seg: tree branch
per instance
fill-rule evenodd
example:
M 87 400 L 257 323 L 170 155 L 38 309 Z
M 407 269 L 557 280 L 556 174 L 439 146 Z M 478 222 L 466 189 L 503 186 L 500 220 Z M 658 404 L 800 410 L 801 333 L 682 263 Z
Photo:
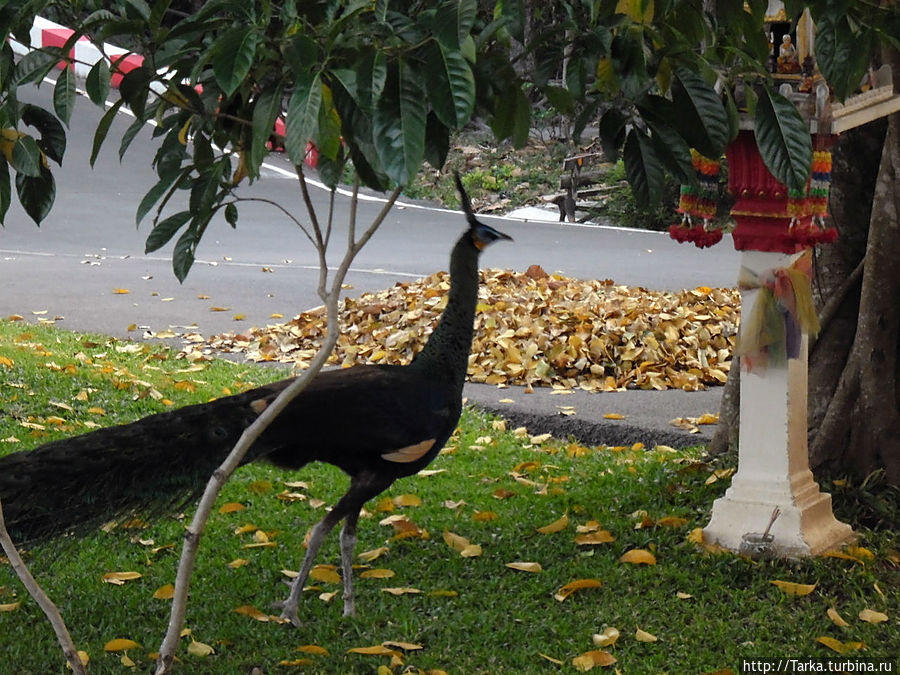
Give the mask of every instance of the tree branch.
M 819 314 L 820 330 L 820 334 L 824 332 L 843 304 L 848 294 L 859 282 L 862 277 L 865 265 L 865 257 L 863 257 L 851 273 L 834 292 L 823 307 Z M 809 354 L 812 355 L 818 342 L 818 336 L 809 336 Z
M 46 594 L 31 574 L 17 550 L 6 528 L 1 503 L 0 506 L 0 544 L 13 569 L 31 597 L 36 601 L 52 626 L 67 662 L 76 675 L 86 675 L 87 671 L 77 651 L 59 610 Z
M 317 246 L 323 272 L 320 278 L 320 293 L 326 305 L 326 333 L 325 340 L 306 370 L 275 399 L 243 433 L 225 460 L 215 471 L 208 482 L 195 514 L 186 534 L 175 582 L 175 592 L 167 631 L 160 649 L 155 675 L 164 675 L 170 672 L 184 621 L 190 582 L 198 547 L 215 502 L 225 483 L 240 464 L 250 447 L 277 417 L 306 387 L 319 372 L 331 354 L 339 336 L 338 304 L 343 281 L 354 258 L 379 227 L 401 192 L 399 186 L 394 191 L 383 209 L 357 242 L 350 242 L 342 260 L 334 275 L 330 289 L 326 289 L 327 264 L 324 247 Z M 298 171 L 307 207 L 312 208 L 301 167 Z M 324 244 L 318 224 L 314 219 L 318 242 Z M 355 214 L 355 199 L 351 209 Z
M 257 202 L 266 204 L 274 207 L 280 211 L 296 225 L 297 225 L 310 242 L 315 246 L 316 242 L 301 221 L 288 211 L 285 207 L 271 199 L 258 197 L 242 197 L 234 196 L 234 202 Z

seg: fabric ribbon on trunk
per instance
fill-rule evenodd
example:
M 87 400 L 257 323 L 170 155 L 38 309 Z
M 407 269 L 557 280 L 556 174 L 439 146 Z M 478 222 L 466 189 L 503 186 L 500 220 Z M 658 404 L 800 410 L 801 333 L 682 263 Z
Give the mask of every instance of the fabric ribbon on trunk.
M 741 267 L 738 284 L 741 291 L 759 289 L 754 305 L 742 319 L 740 335 L 736 351 L 747 371 L 761 373 L 770 365 L 774 367 L 783 366 L 789 359 L 799 357 L 802 334 L 815 335 L 819 332 L 819 324 L 812 298 L 811 282 L 812 268 L 812 254 L 808 249 L 790 267 L 767 270 L 757 274 L 746 267 Z

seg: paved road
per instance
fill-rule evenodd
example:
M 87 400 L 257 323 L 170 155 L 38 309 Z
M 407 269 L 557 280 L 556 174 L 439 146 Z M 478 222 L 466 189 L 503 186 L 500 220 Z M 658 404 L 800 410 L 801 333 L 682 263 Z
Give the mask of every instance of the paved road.
M 32 319 L 38 311 L 63 318 L 61 326 L 125 336 L 131 323 L 157 331 L 170 327 L 191 326 L 207 335 L 266 323 L 273 312 L 288 316 L 321 303 L 315 293 L 318 265 L 313 249 L 298 230 L 273 208 L 253 203 L 242 209 L 236 231 L 222 221 L 214 224 L 198 250 L 198 262 L 182 286 L 171 273 L 170 246 L 149 256 L 142 253 L 150 221 L 135 227 L 134 212 L 145 191 L 156 181 L 150 164 L 155 151 L 149 129 L 140 133 L 121 163 L 118 157 L 118 140 L 132 119 L 120 114 L 93 170 L 88 165 L 93 132 L 102 112 L 82 98 L 73 117 L 64 167 L 55 171 L 58 195 L 52 213 L 38 229 L 14 203 L 0 232 L 0 316 L 18 313 Z M 515 238 L 515 244 L 499 244 L 485 252 L 483 266 L 523 270 L 533 264 L 577 278 L 610 278 L 619 283 L 660 289 L 733 284 L 739 258 L 727 241 L 706 252 L 677 244 L 664 234 L 503 218 L 485 218 Z M 351 294 L 377 289 L 446 268 L 450 248 L 464 225 L 460 214 L 410 202 L 393 210 L 377 235 L 359 256 L 347 278 Z M 719 391 L 688 395 L 675 392 L 653 398 L 650 392 L 616 395 L 612 406 L 603 395 L 584 396 L 564 426 L 578 432 L 576 420 L 614 427 L 655 428 L 666 443 L 669 418 L 717 410 Z M 247 195 L 276 200 L 306 221 L 292 169 L 284 159 L 274 155 L 265 166 L 262 179 L 248 189 Z M 554 418 L 559 397 L 547 399 L 539 395 L 513 396 L 523 419 Z M 493 388 L 473 387 L 466 391 L 472 400 L 509 408 Z M 339 194 L 335 208 L 335 242 L 342 242 L 349 200 Z M 360 204 L 359 222 L 368 222 L 382 207 L 378 198 Z M 27 96 L 49 106 L 53 90 L 46 84 Z M 315 187 L 312 196 L 322 214 L 328 203 L 328 192 Z M 627 414 L 622 424 L 612 425 L 602 420 L 603 410 Z M 328 263 L 335 265 L 342 251 L 338 249 Z M 233 321 L 234 314 L 246 315 L 243 324 Z M 228 312 L 211 312 L 213 306 L 229 308 Z M 113 294 L 114 289 L 129 289 L 129 294 Z

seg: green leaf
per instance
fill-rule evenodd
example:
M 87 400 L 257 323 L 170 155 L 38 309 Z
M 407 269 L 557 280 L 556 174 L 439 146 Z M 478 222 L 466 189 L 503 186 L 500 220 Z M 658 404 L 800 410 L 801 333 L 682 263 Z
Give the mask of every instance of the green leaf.
M 108 109 L 99 122 L 94 135 L 91 154 L 89 162 L 92 168 L 94 166 L 96 159 L 108 133 L 113 120 L 124 102 L 124 99 L 121 99 Z
M 424 155 L 425 159 L 434 169 L 439 170 L 444 166 L 449 150 L 449 128 L 440 121 L 432 110 L 428 115 L 426 125 L 425 150 Z
M 718 157 L 723 152 L 729 137 L 729 131 L 726 113 L 717 93 L 702 77 L 685 68 L 675 68 L 672 86 L 672 93 L 677 115 L 673 121 L 676 128 L 689 145 L 708 157 Z
M 506 29 L 514 38 L 520 42 L 524 42 L 524 31 L 526 22 L 524 0 L 497 0 L 494 12 L 496 18 L 502 18 L 505 22 Z
M 222 175 L 228 159 L 212 164 L 210 169 L 201 173 L 193 182 L 189 199 L 189 208 L 194 217 L 212 217 L 212 208 L 218 194 Z
M 24 123 L 37 129 L 41 135 L 38 145 L 47 157 L 61 165 L 67 144 L 66 133 L 61 123 L 51 113 L 36 105 L 26 104 L 22 108 L 21 118 Z
M 662 166 L 650 140 L 644 133 L 634 126 L 628 133 L 625 143 L 623 155 L 626 176 L 637 202 L 643 205 L 649 205 L 657 202 L 662 192 L 664 180 L 664 174 Z
M 812 160 L 812 142 L 808 128 L 794 105 L 782 95 L 764 88 L 759 97 L 754 118 L 757 144 L 764 163 L 776 179 L 791 188 L 798 189 L 804 188 L 809 177 Z
M 141 66 L 130 71 L 124 75 L 119 85 L 119 90 L 122 100 L 126 101 L 137 118 L 144 118 L 146 105 L 150 92 L 150 85 L 153 75 L 152 71 L 148 68 Z
M 414 178 L 423 160 L 427 109 L 425 92 L 420 72 L 407 61 L 401 59 L 394 78 L 390 78 L 383 94 L 377 104 L 373 122 L 373 135 L 376 148 L 382 164 L 388 176 L 400 185 L 408 185 Z
M 434 14 L 433 25 L 433 31 L 441 46 L 453 51 L 458 51 L 469 35 L 475 20 L 477 5 L 476 0 L 450 0 L 442 3 Z
M 510 90 L 503 92 L 495 98 L 493 115 L 490 121 L 490 125 L 497 140 L 502 140 L 512 137 L 513 143 L 516 148 L 521 148 L 527 143 L 530 126 L 531 104 L 519 86 L 513 86 Z
M 575 104 L 574 99 L 568 89 L 555 86 L 548 86 L 543 90 L 548 100 L 553 107 L 562 114 L 567 115 L 572 115 L 575 111 Z
M 7 162 L 0 156 L 0 225 L 4 222 L 6 214 L 11 203 L 11 188 L 9 170 Z
M 60 54 L 49 51 L 34 50 L 22 57 L 16 65 L 15 76 L 15 84 L 18 86 L 32 82 L 40 81 L 53 69 L 60 59 Z
M 320 153 L 316 169 L 320 179 L 328 188 L 332 189 L 336 187 L 341 178 L 346 161 L 346 155 L 342 152 L 338 152 L 337 156 L 333 159 Z
M 181 211 L 157 223 L 147 238 L 145 245 L 145 253 L 150 253 L 159 249 L 171 240 L 175 233 L 191 219 L 191 211 Z
M 136 214 L 136 224 L 138 225 L 161 197 L 165 194 L 179 176 L 177 173 L 171 173 L 160 179 L 145 195 L 142 199 L 138 207 Z
M 19 172 L 16 177 L 16 186 L 20 203 L 28 215 L 39 225 L 49 213 L 55 200 L 56 189 L 54 177 L 48 169 L 43 169 L 38 176 L 28 176 Z
M 75 104 L 75 78 L 74 69 L 70 67 L 65 67 L 58 76 L 56 84 L 54 87 L 53 102 L 56 114 L 63 123 L 68 127 Z
M 85 87 L 90 100 L 97 105 L 104 105 L 110 90 L 110 72 L 109 65 L 105 58 L 100 58 L 90 70 L 86 78 Z
M 449 128 L 458 129 L 464 126 L 470 119 L 475 103 L 475 83 L 469 64 L 458 51 L 449 50 L 441 44 L 436 44 L 429 51 L 429 64 L 425 72 L 425 78 L 429 101 L 438 118 Z
M 236 91 L 248 74 L 253 64 L 260 37 L 256 31 L 245 27 L 235 27 L 224 34 L 218 41 L 214 49 L 214 54 L 212 64 L 215 77 L 217 82 L 228 98 Z
M 341 145 L 341 121 L 334 104 L 331 87 L 322 84 L 322 101 L 319 109 L 318 130 L 314 140 L 320 154 L 320 160 L 323 156 L 333 160 L 337 160 Z
M 234 203 L 230 203 L 225 206 L 224 211 L 226 222 L 234 228 L 236 228 L 238 219 L 238 209 Z
M 196 223 L 192 223 L 192 225 L 184 232 L 176 243 L 173 253 L 173 270 L 180 283 L 183 282 L 192 266 L 195 259 L 195 252 L 200 236 Z
M 41 174 L 42 166 L 40 149 L 35 139 L 30 136 L 25 135 L 17 138 L 12 150 L 12 164 L 18 175 L 33 177 L 39 177 Z
M 693 184 L 696 180 L 696 175 L 694 170 L 689 146 L 676 131 L 666 124 L 647 121 L 652 134 L 651 142 L 660 160 L 674 177 L 682 184 Z
M 259 174 L 259 167 L 269 151 L 267 144 L 273 132 L 276 119 L 282 111 L 283 86 L 279 84 L 276 88 L 263 91 L 258 97 L 253 109 L 252 120 L 252 137 L 249 158 L 248 171 L 251 178 L 256 178 Z
M 305 158 L 307 143 L 317 136 L 318 128 L 319 110 L 322 99 L 322 90 L 320 73 L 298 77 L 294 90 L 288 105 L 285 136 L 285 149 L 292 162 L 296 165 L 301 164 Z
M 855 34 L 845 14 L 836 19 L 828 12 L 818 18 L 816 26 L 815 51 L 816 61 L 822 74 L 838 100 L 842 101 L 855 91 L 867 67 L 872 45 L 869 41 L 869 33 Z

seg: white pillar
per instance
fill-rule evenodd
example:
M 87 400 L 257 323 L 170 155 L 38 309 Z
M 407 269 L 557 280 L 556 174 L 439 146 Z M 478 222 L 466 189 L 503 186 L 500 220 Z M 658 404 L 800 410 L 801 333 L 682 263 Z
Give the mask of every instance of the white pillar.
M 714 502 L 711 519 L 704 531 L 704 540 L 734 551 L 739 549 L 744 534 L 763 532 L 775 507 L 781 510 L 770 531 L 773 536 L 772 551 L 778 557 L 816 555 L 835 548 L 851 540 L 854 535 L 849 525 L 837 521 L 832 512 L 830 495 L 820 491 L 809 468 L 807 438 L 807 337 L 803 335 L 799 358 L 789 359 L 786 365 L 769 367 L 763 372 L 741 372 L 741 388 L 738 468 L 725 495 Z M 778 253 L 744 251 L 741 264 L 756 273 L 789 266 L 796 257 Z M 755 302 L 758 289 L 741 291 L 742 312 L 748 312 Z

